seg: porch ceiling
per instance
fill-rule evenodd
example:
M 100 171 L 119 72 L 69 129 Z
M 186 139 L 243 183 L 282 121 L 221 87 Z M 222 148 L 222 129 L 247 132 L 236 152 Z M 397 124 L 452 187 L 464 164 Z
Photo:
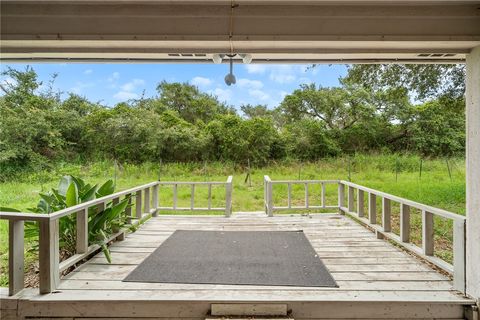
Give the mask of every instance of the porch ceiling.
M 235 53 L 251 53 L 255 62 L 359 62 L 363 63 L 388 62 L 462 62 L 473 47 L 480 45 L 480 1 L 428 0 L 407 1 L 355 0 L 321 0 L 299 1 L 265 0 L 261 1 L 245 0 L 236 0 L 231 28 L 231 2 L 215 0 L 200 1 L 142 0 L 47 0 L 28 1 L 24 0 L 2 0 L 1 5 L 1 60 L 80 60 L 121 61 L 210 62 L 213 53 L 229 53 L 232 46 Z

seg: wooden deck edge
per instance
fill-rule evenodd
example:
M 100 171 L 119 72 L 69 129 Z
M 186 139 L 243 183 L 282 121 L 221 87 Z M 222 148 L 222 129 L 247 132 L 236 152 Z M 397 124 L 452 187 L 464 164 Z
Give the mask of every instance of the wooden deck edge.
M 133 301 L 129 302 L 123 301 L 85 301 L 81 302 L 75 301 L 23 301 L 19 302 L 17 310 L 7 310 L 10 316 L 17 314 L 17 319 L 36 318 L 42 319 L 55 318 L 67 318 L 71 319 L 80 318 L 129 318 L 136 319 L 147 318 L 180 319 L 189 318 L 204 319 L 212 314 L 212 306 L 216 302 L 206 301 Z M 295 319 L 323 319 L 328 318 L 345 319 L 354 318 L 377 319 L 446 319 L 457 319 L 464 318 L 466 313 L 466 305 L 453 303 L 403 302 L 349 302 L 321 301 L 317 302 L 301 301 L 283 302 L 288 311 L 288 315 Z M 243 304 L 227 302 L 230 306 Z M 268 305 L 264 301 L 257 304 Z M 279 303 L 269 305 L 279 305 Z

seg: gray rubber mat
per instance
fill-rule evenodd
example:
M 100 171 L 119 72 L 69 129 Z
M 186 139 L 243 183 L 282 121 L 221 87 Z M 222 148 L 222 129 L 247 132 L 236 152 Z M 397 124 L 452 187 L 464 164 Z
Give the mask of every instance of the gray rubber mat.
M 293 286 L 312 287 L 337 287 L 337 284 L 314 250 L 312 246 L 302 231 L 187 231 L 177 230 L 128 275 L 123 281 L 138 282 L 243 285 Z

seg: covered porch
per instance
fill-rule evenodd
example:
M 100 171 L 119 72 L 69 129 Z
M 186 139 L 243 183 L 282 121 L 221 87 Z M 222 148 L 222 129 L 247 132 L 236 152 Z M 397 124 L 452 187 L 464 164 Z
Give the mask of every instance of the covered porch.
M 291 310 L 290 316 L 300 319 L 337 318 L 478 318 L 478 300 L 480 296 L 480 135 L 480 1 L 429 0 L 367 1 L 358 0 L 264 1 L 165 1 L 161 0 L 123 1 L 44 0 L 36 1 L 6 0 L 1 2 L 1 61 L 55 61 L 76 62 L 89 61 L 140 62 L 211 62 L 214 54 L 250 53 L 254 63 L 466 63 L 467 175 L 467 213 L 463 224 L 455 223 L 457 235 L 455 250 L 458 254 L 452 270 L 457 275 L 454 283 L 430 267 L 425 260 L 448 272 L 449 267 L 432 258 L 433 246 L 430 240 L 434 210 L 423 208 L 423 248 L 410 248 L 405 234 L 394 237 L 389 229 L 389 205 L 393 198 L 383 194 L 381 227 L 360 209 L 355 210 L 354 199 L 366 199 L 367 190 L 340 183 L 336 208 L 366 225 L 368 229 L 340 214 L 305 216 L 269 216 L 274 207 L 269 200 L 266 182 L 266 213 L 235 213 L 230 217 L 163 216 L 153 217 L 139 231 L 112 245 L 113 264 L 108 266 L 100 253 L 63 279 L 59 280 L 59 271 L 68 264 L 73 265 L 95 251 L 83 240 L 79 242 L 79 255 L 62 265 L 58 265 L 58 239 L 54 218 L 41 216 L 16 218 L 12 215 L 2 214 L 10 223 L 11 253 L 11 297 L 2 297 L 2 317 L 19 318 L 204 318 L 213 312 L 215 303 L 223 304 L 222 310 L 229 310 L 231 304 L 242 304 L 249 310 L 259 303 L 282 305 L 281 310 Z M 191 285 L 141 284 L 123 283 L 120 279 L 171 233 L 180 228 L 224 230 L 275 230 L 304 229 L 311 243 L 341 284 L 340 288 L 318 289 Z M 43 247 L 40 277 L 42 295 L 35 290 L 21 290 L 18 269 L 22 268 L 23 220 L 42 220 Z M 148 197 L 146 214 L 153 214 L 159 206 Z M 417 258 L 393 246 L 383 238 L 393 240 Z M 144 187 L 122 193 L 138 194 Z M 79 214 L 80 221 L 86 223 L 85 215 Z M 57 218 L 77 211 L 62 212 Z M 112 238 L 123 239 L 123 233 Z M 251 311 L 243 315 L 257 316 Z M 229 214 L 228 201 L 224 209 Z

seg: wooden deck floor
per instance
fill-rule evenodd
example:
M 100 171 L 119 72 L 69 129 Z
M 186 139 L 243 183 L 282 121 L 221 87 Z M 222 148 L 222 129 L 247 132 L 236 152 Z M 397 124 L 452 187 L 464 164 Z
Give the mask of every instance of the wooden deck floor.
M 25 317 L 124 317 L 201 318 L 207 314 L 210 302 L 252 302 L 287 303 L 294 319 L 345 318 L 463 318 L 463 306 L 473 302 L 453 290 L 451 281 L 422 262 L 385 241 L 377 239 L 373 233 L 349 218 L 336 214 L 323 214 L 307 216 L 295 215 L 278 215 L 270 218 L 261 213 L 238 213 L 229 218 L 217 216 L 161 216 L 151 219 L 133 234 L 129 234 L 126 239 L 111 246 L 112 264 L 108 264 L 104 256 L 100 253 L 76 270 L 62 279 L 57 293 L 46 295 L 33 295 L 24 298 L 22 312 Z M 338 284 L 340 288 L 312 288 L 252 286 L 140 283 L 122 282 L 123 278 L 176 230 L 303 230 Z

